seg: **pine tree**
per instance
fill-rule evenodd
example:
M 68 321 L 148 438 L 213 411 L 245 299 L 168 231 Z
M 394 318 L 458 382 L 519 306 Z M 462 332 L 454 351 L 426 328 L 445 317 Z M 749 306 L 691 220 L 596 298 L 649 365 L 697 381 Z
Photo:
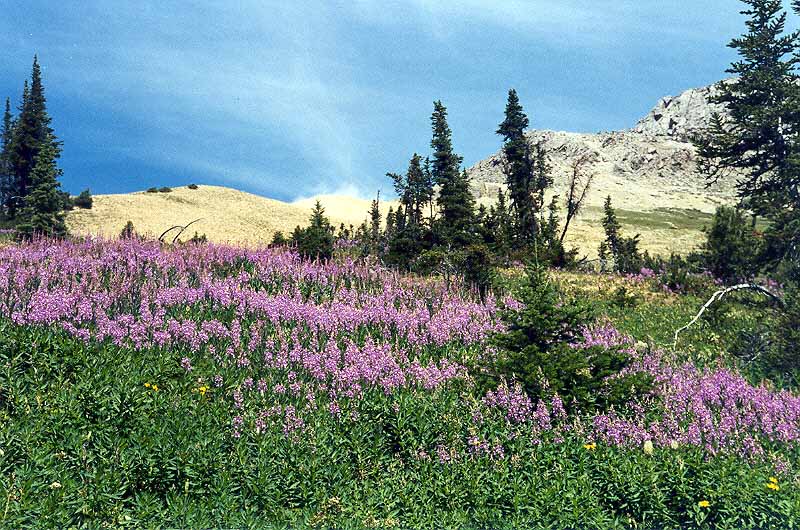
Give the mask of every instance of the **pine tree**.
M 800 60 L 800 32 L 785 34 L 786 15 L 779 0 L 742 0 L 750 7 L 741 13 L 747 16 L 747 34 L 732 40 L 729 46 L 738 52 L 741 58 L 726 71 L 736 76 L 736 80 L 718 83 L 719 93 L 711 102 L 726 105 L 729 117 L 714 116 L 707 134 L 695 139 L 700 156 L 700 166 L 711 183 L 733 170 L 741 177 L 738 183 L 738 194 L 747 207 L 764 216 L 786 207 L 797 208 L 800 203 L 797 138 L 800 133 L 800 96 L 797 84 L 796 66 Z
M 531 245 L 541 235 L 537 219 L 543 208 L 545 192 L 552 184 L 551 168 L 547 159 L 547 154 L 542 141 L 532 147 L 525 136 L 525 130 L 528 126 L 529 121 L 519 101 L 516 91 L 513 89 L 509 90 L 504 120 L 498 127 L 497 134 L 503 137 L 504 172 L 515 219 L 515 236 L 522 246 Z
M 369 235 L 370 245 L 370 254 L 375 255 L 379 255 L 381 250 L 381 241 L 382 237 L 381 228 L 380 196 L 379 192 L 377 198 L 372 201 L 369 213 L 370 227 Z
M 20 214 L 21 221 L 17 231 L 25 237 L 42 236 L 62 238 L 66 236 L 67 232 L 65 224 L 58 178 L 61 173 L 56 164 L 57 151 L 51 142 L 45 141 L 38 153 L 35 160 L 28 192 L 24 199 L 24 207 Z
M 304 257 L 313 259 L 316 258 L 324 260 L 332 258 L 333 252 L 333 229 L 328 218 L 324 215 L 324 209 L 319 201 L 316 201 L 315 206 L 309 220 L 309 226 L 304 229 L 297 227 L 292 236 L 292 242 L 296 244 L 299 252 Z
M 614 260 L 614 270 L 619 273 L 632 273 L 641 271 L 642 259 L 639 249 L 639 233 L 632 237 L 624 237 L 621 232 L 621 225 L 618 220 L 609 195 L 606 199 L 604 205 L 604 218 L 602 223 L 606 234 L 606 239 L 600 244 L 599 253 L 602 265 L 610 254 Z
M 11 111 L 10 99 L 7 97 L 6 102 L 2 125 L 2 131 L 0 131 L 0 215 L 4 214 L 4 212 L 8 205 L 12 180 L 12 173 L 10 163 L 10 149 L 13 133 L 13 118 Z
M 61 151 L 60 143 L 55 136 L 51 124 L 51 119 L 47 112 L 44 91 L 38 58 L 34 57 L 30 87 L 26 86 L 19 115 L 16 122 L 11 143 L 9 160 L 13 177 L 10 192 L 10 216 L 15 216 L 20 198 L 23 202 L 32 184 L 32 178 L 31 174 L 38 154 L 45 146 L 49 147 L 53 160 L 59 159 Z
M 471 243 L 474 238 L 474 199 L 469 188 L 469 179 L 466 173 L 459 170 L 462 158 L 454 153 L 452 145 L 452 134 L 447 121 L 447 111 L 441 101 L 435 101 L 434 110 L 431 120 L 433 136 L 431 143 L 433 151 L 431 174 L 434 183 L 440 187 L 437 202 L 441 216 L 437 225 L 436 238 L 440 244 L 454 248 L 461 248 Z

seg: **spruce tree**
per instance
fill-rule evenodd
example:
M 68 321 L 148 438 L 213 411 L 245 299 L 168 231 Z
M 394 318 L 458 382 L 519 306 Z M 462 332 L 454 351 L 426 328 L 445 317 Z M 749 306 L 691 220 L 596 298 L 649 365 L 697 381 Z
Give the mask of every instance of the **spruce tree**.
M 469 179 L 466 172 L 460 172 L 461 157 L 454 153 L 452 145 L 452 134 L 447 121 L 447 111 L 441 101 L 435 101 L 434 110 L 431 120 L 433 135 L 431 145 L 433 152 L 431 163 L 431 173 L 433 182 L 440 187 L 437 202 L 441 216 L 436 228 L 436 239 L 441 245 L 453 248 L 461 248 L 470 244 L 474 238 L 474 199 L 469 188 Z
M 497 129 L 497 134 L 503 137 L 504 143 L 502 148 L 504 159 L 503 171 L 505 176 L 515 220 L 515 237 L 522 246 L 532 245 L 541 235 L 537 217 L 543 209 L 545 192 L 552 184 L 551 168 L 547 159 L 547 154 L 542 142 L 532 147 L 525 136 L 525 130 L 529 124 L 528 116 L 524 113 L 515 89 L 510 89 L 508 95 L 504 120 Z
M 799 45 L 797 32 L 785 34 L 786 15 L 779 0 L 742 0 L 750 7 L 741 13 L 747 16 L 747 34 L 732 40 L 729 46 L 739 52 L 740 58 L 726 71 L 736 76 L 735 80 L 718 84 L 719 94 L 712 98 L 712 102 L 725 105 L 729 116 L 714 115 L 707 134 L 695 139 L 700 155 L 700 166 L 711 183 L 734 170 L 740 177 L 737 186 L 740 197 L 747 206 L 760 214 L 766 214 L 798 201 L 798 184 L 800 177 L 796 169 L 797 136 L 800 131 L 800 122 L 796 67 L 798 60 Z
M 13 132 L 13 117 L 11 113 L 10 99 L 8 97 L 6 100 L 1 132 L 0 133 L 0 217 L 4 214 L 7 207 L 9 198 L 12 181 L 12 173 L 10 163 L 10 149 Z
M 26 197 L 32 184 L 32 178 L 31 174 L 38 154 L 44 147 L 48 147 L 53 160 L 59 159 L 61 150 L 60 143 L 55 136 L 51 126 L 51 119 L 47 111 L 40 66 L 37 57 L 34 57 L 30 87 L 25 89 L 19 115 L 16 122 L 11 142 L 9 159 L 12 173 L 12 182 L 10 188 L 10 216 L 16 216 L 17 204 Z
M 30 183 L 28 193 L 24 199 L 24 207 L 20 214 L 20 223 L 18 227 L 18 232 L 25 237 L 43 236 L 60 238 L 65 237 L 67 233 L 60 194 L 60 186 L 58 179 L 61 173 L 56 164 L 57 151 L 51 142 L 45 141 L 37 154 L 30 177 Z

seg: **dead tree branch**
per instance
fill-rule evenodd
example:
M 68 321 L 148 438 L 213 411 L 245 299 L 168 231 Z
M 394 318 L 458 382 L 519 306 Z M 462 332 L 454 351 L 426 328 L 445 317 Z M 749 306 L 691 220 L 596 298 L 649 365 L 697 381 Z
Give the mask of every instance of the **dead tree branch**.
M 678 337 L 680 333 L 686 330 L 696 323 L 709 308 L 715 303 L 719 301 L 727 295 L 733 292 L 745 290 L 752 290 L 762 294 L 774 301 L 781 307 L 785 307 L 784 301 L 777 295 L 759 285 L 747 283 L 732 286 L 715 292 L 707 302 L 702 307 L 692 320 L 686 325 L 675 331 L 674 338 L 673 348 L 677 348 Z
M 178 238 L 187 228 L 193 224 L 202 220 L 202 218 L 198 218 L 185 225 L 176 225 L 171 227 L 166 230 L 159 236 L 158 241 L 164 243 L 163 239 L 165 235 L 174 230 L 179 229 L 178 233 L 174 237 L 171 244 L 175 244 Z

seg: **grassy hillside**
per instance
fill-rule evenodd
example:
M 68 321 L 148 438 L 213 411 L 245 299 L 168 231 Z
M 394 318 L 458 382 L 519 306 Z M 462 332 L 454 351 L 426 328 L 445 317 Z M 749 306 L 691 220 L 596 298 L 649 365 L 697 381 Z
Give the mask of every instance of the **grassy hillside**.
M 175 188 L 170 193 L 155 193 L 139 192 L 127 194 L 101 195 L 94 196 L 94 207 L 90 210 L 76 210 L 68 214 L 69 229 L 75 233 L 116 237 L 127 221 L 131 220 L 139 233 L 157 236 L 169 227 L 199 219 L 184 236 L 188 239 L 196 231 L 207 236 L 211 241 L 258 245 L 270 241 L 275 231 L 280 230 L 287 234 L 297 225 L 305 225 L 315 200 L 320 199 L 334 225 L 359 225 L 366 217 L 371 201 L 352 197 L 328 195 L 287 203 L 224 187 L 203 185 L 194 191 L 186 187 Z M 705 211 L 675 208 L 650 210 L 627 206 L 619 209 L 618 214 L 624 230 L 631 235 L 641 233 L 642 248 L 656 253 L 685 252 L 697 246 L 703 239 L 702 228 L 710 223 L 711 214 Z M 598 245 L 604 236 L 601 223 L 602 208 L 591 204 L 571 226 L 568 238 L 569 244 L 579 247 L 587 255 L 594 256 Z M 396 203 L 382 202 L 383 214 L 391 204 L 396 207 Z
M 183 186 L 166 193 L 137 192 L 128 194 L 96 195 L 92 210 L 76 210 L 69 213 L 67 221 L 71 231 L 78 234 L 99 235 L 114 237 L 118 235 L 128 220 L 132 221 L 138 232 L 156 237 L 169 227 L 188 223 L 196 219 L 201 219 L 184 234 L 187 239 L 196 231 L 207 236 L 211 241 L 244 244 L 258 244 L 270 241 L 275 231 L 280 230 L 288 234 L 298 225 L 305 225 L 314 204 L 314 198 L 294 203 L 287 203 L 224 187 L 200 185 L 196 191 Z M 332 196 L 320 197 L 332 222 L 337 226 L 341 223 L 358 225 L 364 220 L 370 201 Z

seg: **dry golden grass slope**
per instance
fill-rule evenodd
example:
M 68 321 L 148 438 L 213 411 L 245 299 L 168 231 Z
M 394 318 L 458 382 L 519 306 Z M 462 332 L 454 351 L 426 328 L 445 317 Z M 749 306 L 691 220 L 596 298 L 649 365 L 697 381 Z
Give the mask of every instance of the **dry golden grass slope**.
M 188 239 L 196 232 L 204 234 L 212 241 L 255 246 L 269 242 L 278 229 L 288 236 L 297 224 L 305 227 L 315 200 L 319 199 L 335 227 L 341 223 L 357 226 L 365 220 L 371 201 L 346 196 L 326 195 L 287 203 L 224 187 L 201 185 L 196 191 L 181 186 L 168 193 L 137 193 L 95 196 L 92 210 L 74 210 L 68 214 L 67 221 L 71 231 L 78 234 L 117 237 L 127 221 L 132 221 L 138 233 L 156 237 L 169 227 L 200 219 L 181 238 Z M 654 209 L 652 204 L 639 208 L 626 203 L 617 212 L 626 234 L 641 233 L 642 249 L 664 254 L 672 252 L 685 253 L 696 247 L 703 240 L 702 227 L 709 224 L 711 215 L 706 211 L 678 207 L 673 203 L 671 208 Z M 593 257 L 603 236 L 601 208 L 592 203 L 570 228 L 568 244 L 579 247 L 583 253 Z M 390 205 L 396 207 L 397 203 L 381 201 L 383 216 Z
M 265 244 L 271 240 L 275 231 L 281 230 L 288 236 L 296 225 L 306 225 L 315 199 L 309 199 L 294 203 L 287 203 L 224 187 L 200 185 L 196 191 L 182 186 L 167 193 L 136 192 L 127 194 L 95 195 L 93 209 L 87 210 L 76 209 L 68 214 L 67 221 L 70 230 L 76 234 L 116 237 L 129 219 L 138 232 L 155 238 L 172 225 L 184 225 L 196 219 L 201 219 L 187 230 L 182 239 L 190 238 L 196 232 L 204 234 L 212 241 L 251 245 Z M 337 226 L 341 223 L 358 225 L 365 219 L 370 201 L 337 196 L 320 196 L 321 200 L 332 222 Z

